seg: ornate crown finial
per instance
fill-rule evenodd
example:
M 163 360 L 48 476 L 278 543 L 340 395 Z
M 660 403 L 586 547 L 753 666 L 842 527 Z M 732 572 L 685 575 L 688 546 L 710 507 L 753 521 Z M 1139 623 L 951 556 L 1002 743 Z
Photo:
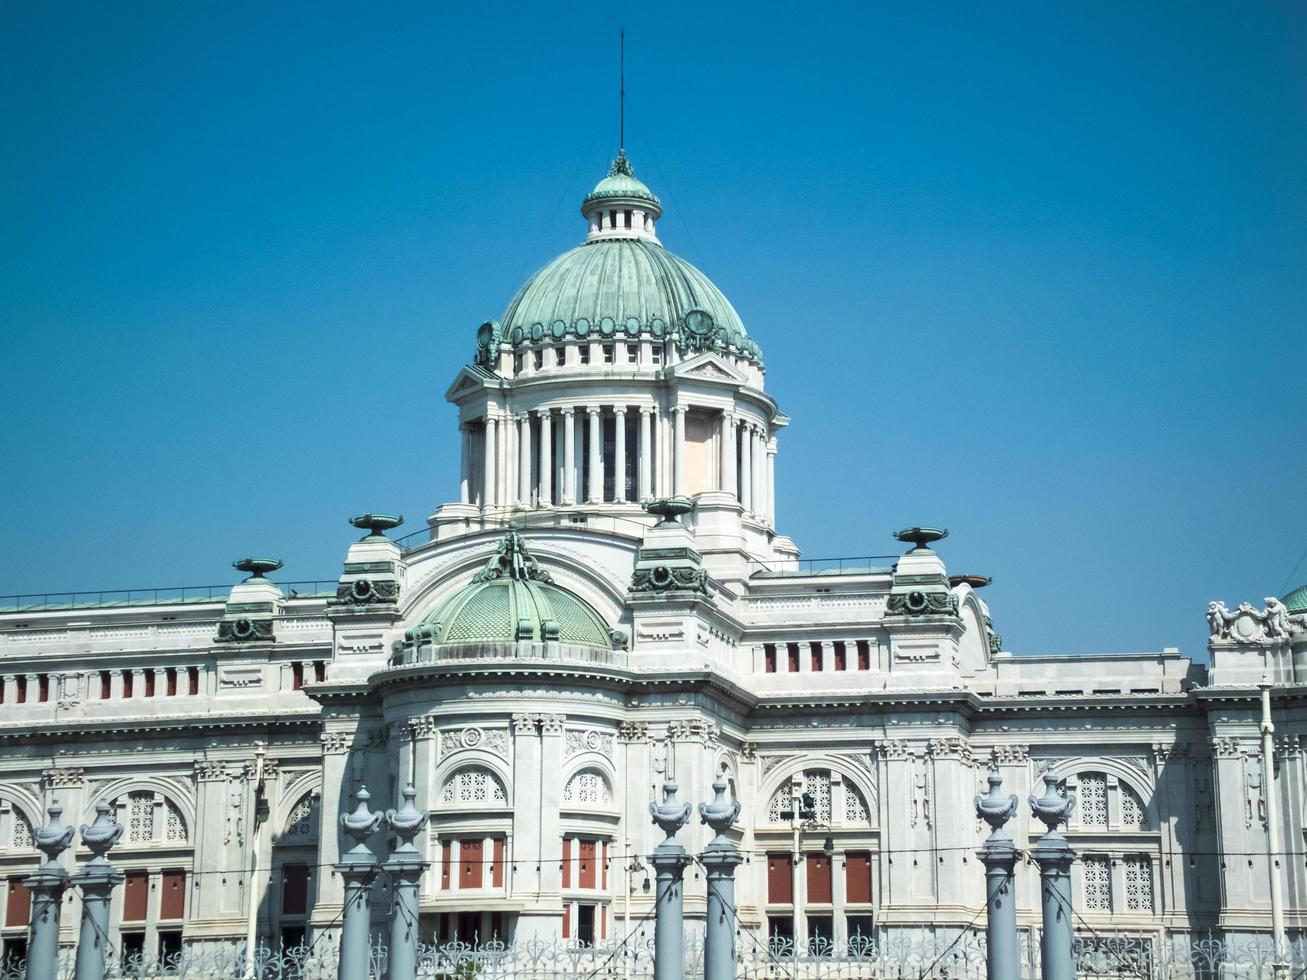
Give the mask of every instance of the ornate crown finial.
M 552 582 L 551 576 L 539 566 L 538 561 L 530 554 L 520 533 L 515 530 L 505 532 L 495 553 L 487 563 L 486 567 L 474 577 L 473 581 L 479 583 L 491 581 L 505 577 L 521 581 L 530 580 L 547 583 Z
M 612 162 L 608 175 L 610 177 L 620 175 L 634 177 L 634 173 L 633 168 L 629 160 L 625 155 L 624 148 L 620 148 L 617 156 Z

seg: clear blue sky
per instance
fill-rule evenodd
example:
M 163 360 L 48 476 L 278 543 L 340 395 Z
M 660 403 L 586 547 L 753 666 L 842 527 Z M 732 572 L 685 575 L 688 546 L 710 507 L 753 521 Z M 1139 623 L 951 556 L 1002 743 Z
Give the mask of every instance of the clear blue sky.
M 1017 653 L 1180 648 L 1201 656 L 1207 600 L 1256 600 L 1307 579 L 1307 425 L 1303 393 L 1307 258 L 1307 11 L 1300 3 L 1194 3 L 881 5 L 533 4 L 511 7 L 218 3 L 0 4 L 0 382 L 0 593 L 233 582 L 230 561 L 250 551 L 284 558 L 286 579 L 334 578 L 354 532 L 343 519 L 366 509 L 404 512 L 410 530 L 457 489 L 457 433 L 442 391 L 471 352 L 475 325 L 499 314 L 521 279 L 583 234 L 577 206 L 615 151 L 617 29 L 628 31 L 628 152 L 668 209 L 659 234 L 723 287 L 768 355 L 768 384 L 792 419 L 777 466 L 780 524 L 810 556 L 887 553 L 893 528 L 926 522 L 953 529 L 940 551 L 952 570 L 990 574 L 994 622 Z

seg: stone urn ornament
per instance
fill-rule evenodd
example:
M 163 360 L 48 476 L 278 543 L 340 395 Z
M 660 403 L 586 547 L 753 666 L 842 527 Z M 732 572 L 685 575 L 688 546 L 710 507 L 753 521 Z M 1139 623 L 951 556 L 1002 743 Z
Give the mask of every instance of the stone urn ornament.
M 930 550 L 930 545 L 948 537 L 950 532 L 946 529 L 913 526 L 894 532 L 893 537 L 901 542 L 914 544 L 913 550 Z
M 649 811 L 653 821 L 666 835 L 665 844 L 674 843 L 674 838 L 677 832 L 688 823 L 692 812 L 691 803 L 678 803 L 676 799 L 678 788 L 677 783 L 670 777 L 663 783 L 663 800 L 661 804 L 650 802 Z
M 392 853 L 393 855 L 420 856 L 419 852 L 413 843 L 414 839 L 428 824 L 430 817 L 429 811 L 417 809 L 415 805 L 416 790 L 411 781 L 405 787 L 402 793 L 404 803 L 399 809 L 388 809 L 385 813 L 386 825 L 401 839 L 401 844 Z
M 1049 834 L 1056 833 L 1059 825 L 1066 821 L 1075 808 L 1076 799 L 1074 794 L 1059 792 L 1057 776 L 1050 770 L 1043 774 L 1045 789 L 1043 797 L 1030 796 L 1029 801 L 1033 815 L 1046 825 Z
M 698 805 L 702 823 L 707 825 L 715 831 L 716 836 L 709 846 L 721 842 L 729 843 L 726 833 L 737 819 L 741 811 L 741 803 L 737 800 L 728 802 L 725 796 L 728 786 L 724 773 L 719 772 L 712 785 L 715 794 L 712 802 Z
M 340 818 L 340 824 L 343 830 L 356 841 L 356 845 L 342 856 L 342 861 L 355 861 L 372 862 L 375 856 L 368 847 L 366 842 L 377 830 L 385 817 L 385 813 L 370 811 L 367 805 L 371 795 L 362 784 L 356 794 L 357 806 L 353 812 L 342 814 Z
M 266 575 L 283 567 L 283 562 L 277 559 L 261 558 L 248 556 L 232 563 L 234 568 L 248 574 L 247 582 L 266 580 Z
M 36 830 L 33 836 L 35 845 L 46 857 L 44 868 L 58 867 L 57 856 L 71 845 L 76 828 L 62 823 L 61 818 L 63 808 L 56 800 L 52 800 L 48 809 L 49 821 L 46 825 Z
M 684 496 L 673 496 L 673 497 L 653 499 L 646 502 L 642 505 L 645 511 L 661 518 L 658 526 L 680 523 L 677 519 L 693 511 L 696 505 L 692 499 Z
M 107 860 L 105 856 L 120 839 L 124 831 L 123 825 L 110 819 L 111 809 L 107 802 L 102 800 L 96 804 L 96 817 L 90 825 L 81 825 L 80 834 L 83 844 L 92 852 L 93 858 L 88 864 L 106 864 Z
M 1003 828 L 1009 819 L 1016 814 L 1019 807 L 1019 797 L 1015 794 L 1003 795 L 1001 791 L 1002 777 L 996 768 L 991 768 L 988 775 L 989 789 L 987 795 L 975 795 L 974 804 L 977 815 L 991 826 L 991 839 L 1011 838 Z

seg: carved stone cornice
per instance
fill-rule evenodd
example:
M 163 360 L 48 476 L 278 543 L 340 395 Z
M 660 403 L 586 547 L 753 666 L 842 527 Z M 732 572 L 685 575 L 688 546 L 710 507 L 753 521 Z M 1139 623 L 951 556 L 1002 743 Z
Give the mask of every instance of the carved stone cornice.
M 69 767 L 65 768 L 49 768 L 42 771 L 42 779 L 45 787 L 52 789 L 79 788 L 85 786 L 85 770 L 80 767 Z
M 206 760 L 194 762 L 194 774 L 197 782 L 224 782 L 230 779 L 230 771 L 225 763 Z
M 351 733 L 341 732 L 324 732 L 318 737 L 322 748 L 323 754 L 328 755 L 344 754 L 349 752 L 353 745 L 354 737 Z
M 997 765 L 1020 765 L 1028 763 L 1030 758 L 1028 745 L 1016 744 L 1001 744 L 993 747 L 990 753 L 991 760 Z

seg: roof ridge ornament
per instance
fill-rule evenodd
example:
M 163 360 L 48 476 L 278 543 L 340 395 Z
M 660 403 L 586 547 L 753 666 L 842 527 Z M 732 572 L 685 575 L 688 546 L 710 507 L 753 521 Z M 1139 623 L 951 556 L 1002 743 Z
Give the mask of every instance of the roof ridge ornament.
M 623 148 L 619 148 L 618 154 L 611 163 L 608 175 L 610 177 L 621 175 L 631 177 L 635 176 L 632 164 L 626 156 Z
M 489 560 L 483 570 L 474 577 L 473 583 L 483 583 L 505 578 L 521 581 L 531 580 L 546 583 L 552 583 L 552 578 L 549 573 L 540 567 L 536 558 L 530 554 L 520 533 L 515 530 L 510 530 L 505 533 L 498 546 L 495 553 Z

